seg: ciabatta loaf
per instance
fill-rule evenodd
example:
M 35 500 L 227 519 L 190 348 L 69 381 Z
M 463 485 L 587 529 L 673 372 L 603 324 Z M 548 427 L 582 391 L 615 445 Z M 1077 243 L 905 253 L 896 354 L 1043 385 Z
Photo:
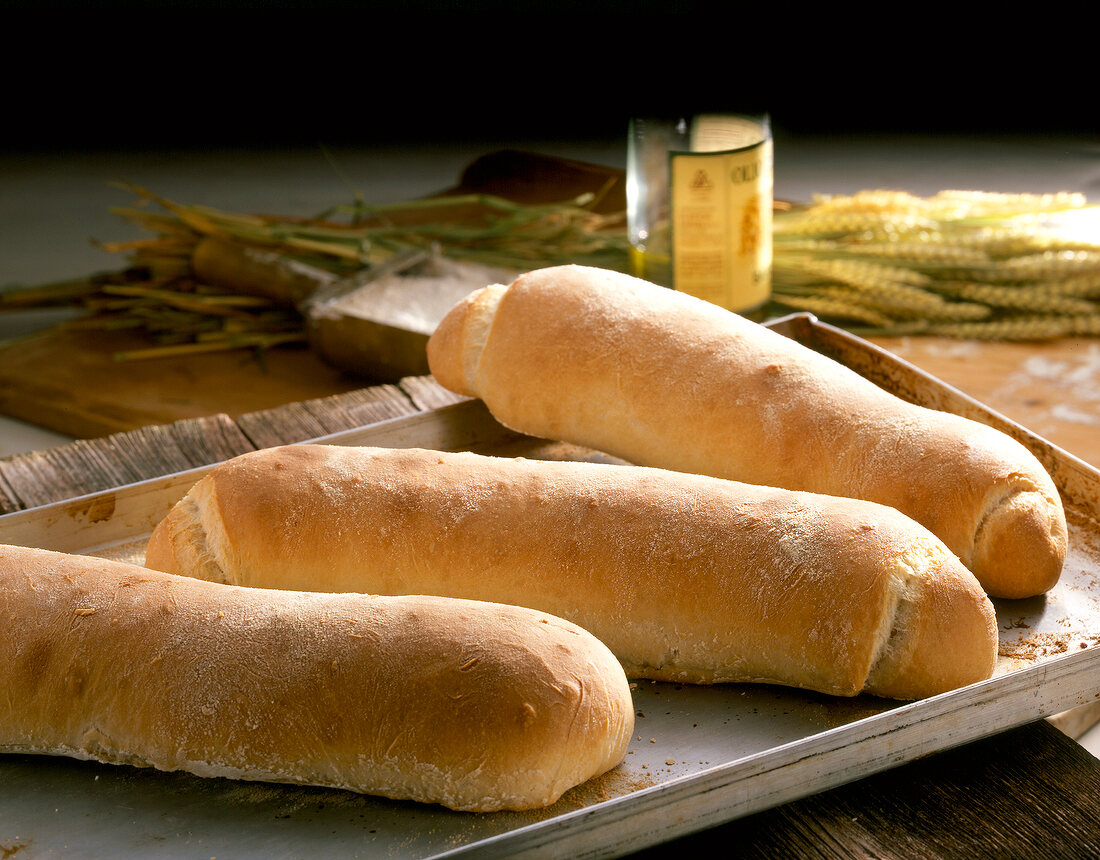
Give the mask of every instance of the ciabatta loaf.
M 931 533 L 895 510 L 874 503 L 755 486 L 708 477 L 626 465 L 541 461 L 433 451 L 296 445 L 241 455 L 203 477 L 156 528 L 147 547 L 147 565 L 163 570 L 242 586 L 378 594 L 431 594 L 525 605 L 569 619 L 600 638 L 621 661 L 628 676 L 678 682 L 770 682 L 845 696 L 864 692 L 905 699 L 927 696 L 987 678 L 995 667 L 997 635 L 991 603 L 972 575 Z
M 424 596 L 393 597 L 308 593 L 242 588 L 160 573 L 117 562 L 18 547 L 0 547 L 0 752 L 54 754 L 217 777 L 319 785 L 476 811 L 535 808 L 552 803 L 567 789 L 615 766 L 624 756 L 633 726 L 632 698 L 622 669 L 611 653 L 588 633 L 561 619 L 519 607 Z
M 459 303 L 442 322 L 428 344 L 430 369 L 442 386 L 483 400 L 500 423 L 529 435 L 583 444 L 636 463 L 784 488 L 865 499 L 897 508 L 935 533 L 974 572 L 990 596 L 1023 598 L 1047 591 L 1058 581 L 1068 545 L 1065 515 L 1053 481 L 1032 453 L 1006 434 L 975 421 L 909 404 L 827 357 L 711 303 L 614 272 L 576 265 L 533 270 L 505 286 L 488 286 Z

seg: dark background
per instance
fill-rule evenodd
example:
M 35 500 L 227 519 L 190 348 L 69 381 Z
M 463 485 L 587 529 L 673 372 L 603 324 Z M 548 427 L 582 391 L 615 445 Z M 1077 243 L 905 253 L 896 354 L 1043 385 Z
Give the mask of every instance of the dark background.
M 889 14 L 833 5 L 815 13 L 799 6 L 720 7 L 693 2 L 659 4 L 569 0 L 551 4 L 417 0 L 404 3 L 137 3 L 96 6 L 0 0 L 9 48 L 2 60 L 5 127 L 0 145 L 8 152 L 341 144 L 362 146 L 441 142 L 611 138 L 623 136 L 630 115 L 687 112 L 703 109 L 767 110 L 778 134 L 1100 135 L 1100 113 L 1094 97 L 1096 75 L 1076 40 L 1087 37 L 1085 22 L 1061 16 L 1054 6 L 1025 16 L 973 19 L 963 6 L 909 6 Z

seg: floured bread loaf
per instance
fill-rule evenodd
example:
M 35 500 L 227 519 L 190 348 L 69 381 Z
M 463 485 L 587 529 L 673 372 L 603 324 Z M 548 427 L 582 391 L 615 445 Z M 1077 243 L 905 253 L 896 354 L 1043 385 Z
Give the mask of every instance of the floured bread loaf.
M 621 666 L 603 645 L 572 623 L 520 607 L 434 597 L 376 597 L 357 594 L 322 594 L 242 588 L 171 575 L 111 561 L 18 547 L 0 547 L 0 752 L 45 753 L 217 777 L 318 785 L 477 811 L 536 808 L 552 803 L 567 789 L 614 767 L 624 757 L 634 723 L 631 695 Z
M 651 468 L 576 462 L 548 462 L 436 451 L 295 445 L 246 454 L 221 465 L 200 480 L 156 528 L 147 547 L 147 565 L 163 570 L 242 586 L 383 594 L 435 594 L 530 606 L 571 620 L 607 643 L 631 677 L 694 683 L 769 682 L 846 696 L 864 692 L 908 700 L 938 693 L 990 677 L 995 665 L 997 637 L 992 606 L 972 575 L 931 533 L 895 510 L 874 503 L 762 487 Z
M 1033 455 L 1008 435 L 975 421 L 906 403 L 840 364 L 762 326 L 699 299 L 614 272 L 577 266 L 543 268 L 521 276 L 509 286 L 492 285 L 470 295 L 446 316 L 427 345 L 431 372 L 441 384 L 455 392 L 481 398 L 500 423 L 526 434 L 589 446 L 635 463 L 817 493 L 866 499 L 897 508 L 935 533 L 974 572 L 990 596 L 1023 598 L 1047 591 L 1058 581 L 1068 545 L 1065 515 L 1053 481 Z

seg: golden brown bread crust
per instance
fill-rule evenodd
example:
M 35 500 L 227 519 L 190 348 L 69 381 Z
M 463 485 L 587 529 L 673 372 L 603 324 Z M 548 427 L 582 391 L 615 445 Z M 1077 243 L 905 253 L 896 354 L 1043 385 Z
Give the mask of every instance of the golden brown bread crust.
M 994 669 L 997 637 L 992 607 L 976 581 L 932 534 L 893 509 L 861 501 L 780 490 L 650 468 L 567 462 L 544 462 L 432 451 L 297 445 L 246 454 L 219 466 L 200 481 L 157 527 L 147 548 L 147 564 L 155 568 L 248 586 L 387 594 L 429 593 L 526 605 L 567 618 L 596 635 L 615 653 L 630 676 L 695 683 L 746 681 L 779 683 L 840 695 L 868 692 L 898 698 L 919 698 L 987 678 Z
M 119 563 L 19 547 L 0 547 L 0 690 L 0 752 L 43 753 L 233 778 L 319 785 L 479 811 L 534 808 L 552 803 L 565 790 L 616 765 L 624 756 L 633 726 L 633 702 L 620 665 L 603 645 L 571 623 L 518 607 L 417 596 L 400 598 L 270 591 L 220 585 Z
M 471 294 L 457 304 L 455 308 L 437 328 L 429 342 L 427 349 L 430 363 L 433 355 L 456 357 L 456 361 L 438 361 L 443 378 L 435 377 L 440 384 L 456 393 L 473 396 L 477 364 L 480 357 L 480 345 L 485 341 L 497 304 L 507 288 L 501 285 L 490 285 Z
M 1065 516 L 1053 481 L 1032 454 L 1004 433 L 965 418 L 908 404 L 836 362 L 770 330 L 709 303 L 614 272 L 565 265 L 528 272 L 495 297 L 493 320 L 455 335 L 467 309 L 482 302 L 476 293 L 439 325 L 440 341 L 428 347 L 431 372 L 447 387 L 462 378 L 462 393 L 482 398 L 498 421 L 523 433 L 590 446 L 635 463 L 791 489 L 866 499 L 897 508 L 931 530 L 972 569 L 989 594 L 1012 599 L 1049 591 L 1059 578 L 1067 547 Z M 462 339 L 484 334 L 480 343 Z

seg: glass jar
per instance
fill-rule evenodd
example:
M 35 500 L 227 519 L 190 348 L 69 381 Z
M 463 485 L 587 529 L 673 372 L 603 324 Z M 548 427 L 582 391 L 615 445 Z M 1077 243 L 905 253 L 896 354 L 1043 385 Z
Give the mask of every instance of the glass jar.
M 748 313 L 764 305 L 771 295 L 773 175 L 772 140 L 768 116 L 711 113 L 676 119 L 632 119 L 629 127 L 627 168 L 627 216 L 633 271 L 637 276 L 702 298 L 736 312 Z

